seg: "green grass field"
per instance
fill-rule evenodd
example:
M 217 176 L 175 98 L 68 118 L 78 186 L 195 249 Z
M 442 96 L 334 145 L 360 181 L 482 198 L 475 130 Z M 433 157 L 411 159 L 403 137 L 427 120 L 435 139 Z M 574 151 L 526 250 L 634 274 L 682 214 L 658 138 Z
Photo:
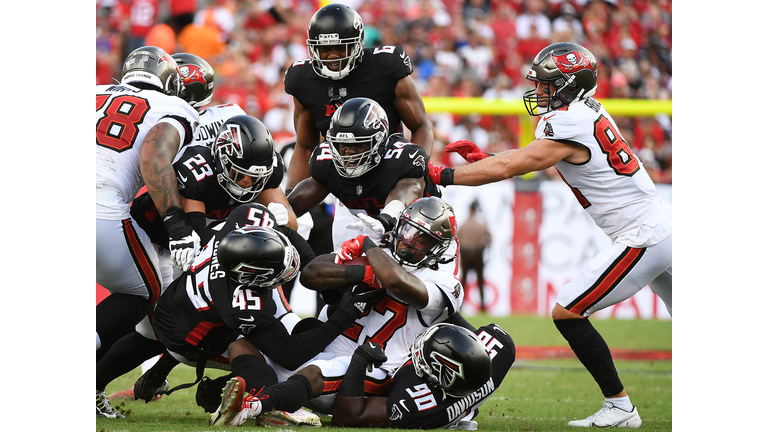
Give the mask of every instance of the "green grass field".
M 477 419 L 481 431 L 574 431 L 566 425 L 569 420 L 586 417 L 600 408 L 603 398 L 596 383 L 576 359 L 536 360 L 518 359 L 502 385 L 482 407 Z M 115 402 L 114 406 L 125 415 L 125 419 L 96 419 L 96 430 L 106 432 L 129 431 L 147 432 L 168 431 L 243 431 L 260 429 L 245 425 L 238 428 L 214 428 L 208 425 L 206 413 L 194 403 L 195 387 L 178 391 L 148 404 L 140 401 Z M 616 360 L 616 365 L 623 383 L 633 403 L 637 406 L 643 422 L 641 431 L 672 431 L 672 361 L 628 361 Z M 593 320 L 594 324 L 611 347 L 638 350 L 672 350 L 672 321 L 644 320 Z M 568 346 L 549 319 L 530 316 L 495 317 L 479 316 L 468 319 L 477 326 L 493 322 L 499 324 L 511 334 L 517 346 Z M 130 388 L 140 375 L 139 368 L 108 385 L 107 394 Z M 195 379 L 194 369 L 181 364 L 168 377 L 172 386 Z M 324 431 L 341 432 L 341 428 L 330 427 L 330 417 L 322 417 Z M 207 371 L 210 377 L 220 376 L 223 371 Z

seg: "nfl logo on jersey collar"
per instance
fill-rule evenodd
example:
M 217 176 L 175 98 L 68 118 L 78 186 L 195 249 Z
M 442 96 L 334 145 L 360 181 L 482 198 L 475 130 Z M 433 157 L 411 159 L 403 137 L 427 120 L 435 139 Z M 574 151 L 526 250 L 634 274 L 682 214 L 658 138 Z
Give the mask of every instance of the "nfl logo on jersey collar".
M 363 191 L 362 185 L 358 185 L 357 187 L 356 185 L 356 191 L 357 195 L 361 195 Z

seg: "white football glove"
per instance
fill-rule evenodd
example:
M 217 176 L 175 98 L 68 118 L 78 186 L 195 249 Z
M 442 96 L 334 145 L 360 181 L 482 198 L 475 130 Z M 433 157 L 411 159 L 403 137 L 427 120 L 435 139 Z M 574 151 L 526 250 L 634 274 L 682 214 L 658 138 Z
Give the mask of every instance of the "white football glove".
M 356 215 L 360 220 L 346 225 L 346 229 L 362 231 L 363 235 L 368 236 L 374 243 L 379 244 L 385 232 L 385 228 L 379 220 L 364 213 L 360 213 Z
M 287 208 L 281 203 L 272 202 L 267 205 L 267 209 L 275 215 L 277 225 L 282 226 L 287 225 L 289 220 L 289 216 Z
M 197 233 L 193 230 L 191 234 L 176 240 L 169 240 L 169 248 L 172 261 L 180 270 L 185 271 L 189 270 L 195 258 L 199 253 L 201 240 Z

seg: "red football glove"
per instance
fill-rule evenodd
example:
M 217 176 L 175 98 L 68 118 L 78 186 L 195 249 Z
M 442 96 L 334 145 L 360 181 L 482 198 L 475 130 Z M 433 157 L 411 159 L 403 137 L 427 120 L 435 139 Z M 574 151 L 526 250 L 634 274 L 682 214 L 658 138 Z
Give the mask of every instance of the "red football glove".
M 367 265 L 365 268 L 365 276 L 362 282 L 375 289 L 379 289 L 383 287 L 380 282 L 375 275 L 373 271 L 371 266 Z
M 356 258 L 361 256 L 363 254 L 362 245 L 367 236 L 363 235 L 360 235 L 355 238 L 343 242 L 336 254 L 335 263 L 338 264 L 343 264 Z
M 486 158 L 492 154 L 487 153 L 481 149 L 473 142 L 466 140 L 459 140 L 445 146 L 444 152 L 458 152 L 467 162 L 472 163 Z
M 428 164 L 428 174 L 433 183 L 437 185 L 441 185 L 441 172 L 445 169 L 441 166 L 437 166 L 433 165 L 431 159 Z

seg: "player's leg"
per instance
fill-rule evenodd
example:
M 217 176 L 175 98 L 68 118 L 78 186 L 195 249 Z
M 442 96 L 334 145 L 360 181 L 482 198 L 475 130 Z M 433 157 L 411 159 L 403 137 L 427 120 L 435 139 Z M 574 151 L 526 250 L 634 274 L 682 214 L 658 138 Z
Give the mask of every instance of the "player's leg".
M 670 265 L 667 269 L 649 283 L 649 286 L 654 293 L 659 296 L 664 303 L 668 313 L 672 317 L 672 266 Z M 671 264 L 672 244 L 672 233 L 665 240 L 652 247 L 655 249 L 664 249 L 665 253 L 669 255 L 669 261 Z
M 97 362 L 103 357 L 112 345 L 123 336 L 133 331 L 137 323 L 149 312 L 161 293 L 161 284 L 158 257 L 147 235 L 130 219 L 115 221 L 96 219 L 96 269 L 97 283 L 110 291 L 110 295 L 97 305 L 96 318 L 96 330 L 102 345 L 97 351 Z
M 648 248 L 633 248 L 617 243 L 612 249 L 600 254 L 588 263 L 577 277 L 560 291 L 552 315 L 556 327 L 567 341 L 576 355 L 598 384 L 606 400 L 603 409 L 586 419 L 568 423 L 573 426 L 583 426 L 598 425 L 607 426 L 620 424 L 630 427 L 638 427 L 641 423 L 637 410 L 631 403 L 615 368 L 610 351 L 605 341 L 587 318 L 593 313 L 627 299 L 636 293 L 666 269 L 670 263 L 660 249 Z

